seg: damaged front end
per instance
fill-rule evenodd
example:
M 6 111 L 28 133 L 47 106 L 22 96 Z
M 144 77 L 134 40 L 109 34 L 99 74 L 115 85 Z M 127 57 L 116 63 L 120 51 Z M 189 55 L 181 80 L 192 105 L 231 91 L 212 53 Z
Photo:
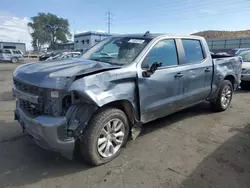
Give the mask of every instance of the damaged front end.
M 96 107 L 87 103 L 79 104 L 73 104 L 71 98 L 72 96 L 59 93 L 58 96 L 54 90 L 53 95 L 48 101 L 42 103 L 36 104 L 29 102 L 22 102 L 25 101 L 21 99 L 17 100 L 17 107 L 15 111 L 15 119 L 19 121 L 24 131 L 28 133 L 34 140 L 38 145 L 45 149 L 54 151 L 59 152 L 64 156 L 70 159 L 74 158 L 73 157 L 73 152 L 75 148 L 75 142 L 79 137 L 83 131 Z M 35 105 L 42 106 L 39 111 Z M 43 109 L 43 114 L 42 111 L 42 107 Z M 18 90 L 14 90 L 15 92 Z
M 18 120 L 22 127 L 23 131 L 27 132 L 34 140 L 38 145 L 45 149 L 59 152 L 67 158 L 72 159 L 73 157 L 73 152 L 75 148 L 75 142 L 86 126 L 92 114 L 96 109 L 98 107 L 87 103 L 78 98 L 73 91 L 43 88 L 28 84 L 15 78 L 13 82 L 14 82 L 13 92 L 17 99 L 16 102 L 15 119 Z M 65 85 L 69 84 L 68 79 Z
M 66 157 L 72 159 L 77 140 L 81 139 L 82 134 L 94 113 L 98 109 L 108 105 L 112 105 L 121 109 L 126 113 L 132 125 L 132 138 L 135 139 L 140 132 L 140 123 L 138 123 L 139 112 L 138 103 L 138 95 L 136 87 L 136 70 L 129 67 L 121 69 L 117 66 L 113 66 L 97 62 L 91 62 L 84 60 L 72 63 L 64 61 L 57 64 L 52 63 L 42 64 L 36 64 L 24 65 L 14 72 L 14 84 L 13 91 L 16 95 L 17 101 L 15 113 L 15 119 L 18 120 L 25 131 L 32 136 L 37 144 L 46 149 L 59 152 Z

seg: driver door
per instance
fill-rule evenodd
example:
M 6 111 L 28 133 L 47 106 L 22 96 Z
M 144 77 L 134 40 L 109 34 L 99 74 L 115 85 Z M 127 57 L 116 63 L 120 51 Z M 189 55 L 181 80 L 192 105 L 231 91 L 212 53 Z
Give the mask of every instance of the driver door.
M 182 98 L 183 84 L 183 77 L 181 70 L 182 68 L 178 66 L 179 64 L 178 56 L 175 39 L 164 39 L 157 42 L 150 50 L 143 61 L 142 65 L 138 65 L 138 81 L 139 95 L 141 114 L 141 121 L 144 123 L 151 121 L 158 118 L 163 117 L 174 112 L 181 107 L 180 102 Z M 162 66 L 157 69 L 150 77 L 144 77 L 142 72 L 146 69 L 142 67 L 147 67 L 151 66 L 155 62 L 161 62 Z

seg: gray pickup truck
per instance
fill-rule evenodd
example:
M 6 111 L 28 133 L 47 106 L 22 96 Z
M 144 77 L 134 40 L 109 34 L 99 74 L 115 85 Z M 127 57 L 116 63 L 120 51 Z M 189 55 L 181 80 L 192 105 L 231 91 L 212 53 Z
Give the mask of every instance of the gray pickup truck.
M 43 63 L 38 62 L 21 65 L 13 72 L 13 80 L 14 84 L 13 91 L 17 99 L 16 102 L 15 119 L 19 121 L 24 131 L 31 135 L 37 144 L 46 149 L 59 152 L 65 157 L 72 158 L 75 152 L 79 153 L 89 164 L 98 165 L 105 163 L 115 158 L 120 152 L 122 147 L 130 137 L 136 137 L 143 124 L 205 101 L 209 101 L 213 109 L 217 111 L 225 111 L 230 104 L 233 92 L 240 84 L 242 61 L 240 57 L 233 57 L 211 56 L 208 46 L 204 38 L 195 36 L 176 36 L 161 34 L 152 34 L 148 32 L 144 34 L 113 36 L 100 42 L 91 48 L 80 58 L 75 58 Z

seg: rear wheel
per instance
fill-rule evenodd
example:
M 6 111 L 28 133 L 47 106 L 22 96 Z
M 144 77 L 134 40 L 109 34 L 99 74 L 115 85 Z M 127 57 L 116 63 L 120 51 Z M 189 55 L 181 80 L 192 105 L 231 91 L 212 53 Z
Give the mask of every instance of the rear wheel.
M 218 112 L 225 111 L 229 106 L 231 102 L 233 93 L 233 88 L 232 83 L 228 80 L 224 80 L 222 83 L 221 88 L 219 90 L 217 98 L 215 102 L 211 102 L 211 105 L 214 110 Z
M 12 58 L 11 62 L 13 63 L 17 63 L 18 61 L 18 59 L 16 58 Z
M 84 132 L 83 138 L 80 143 L 80 151 L 84 159 L 89 163 L 93 165 L 100 165 L 108 162 L 112 160 L 119 155 L 121 149 L 125 144 L 128 138 L 129 132 L 129 122 L 125 113 L 119 109 L 113 108 L 105 108 L 96 114 L 91 120 L 88 126 Z

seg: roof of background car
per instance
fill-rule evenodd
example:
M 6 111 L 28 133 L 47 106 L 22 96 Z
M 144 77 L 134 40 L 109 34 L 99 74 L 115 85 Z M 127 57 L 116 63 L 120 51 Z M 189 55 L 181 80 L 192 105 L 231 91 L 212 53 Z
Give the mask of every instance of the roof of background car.
M 150 33 L 145 35 L 144 33 L 140 33 L 136 34 L 126 34 L 114 35 L 113 37 L 119 36 L 120 37 L 129 37 L 134 38 L 132 37 L 137 38 L 146 38 L 151 39 L 162 36 L 166 36 L 170 38 L 186 38 L 199 39 L 203 39 L 203 37 L 192 35 L 182 35 L 172 34 L 156 33 Z

